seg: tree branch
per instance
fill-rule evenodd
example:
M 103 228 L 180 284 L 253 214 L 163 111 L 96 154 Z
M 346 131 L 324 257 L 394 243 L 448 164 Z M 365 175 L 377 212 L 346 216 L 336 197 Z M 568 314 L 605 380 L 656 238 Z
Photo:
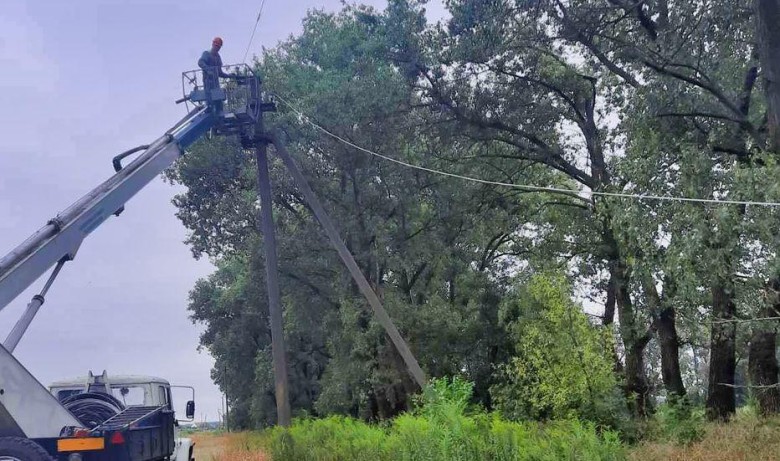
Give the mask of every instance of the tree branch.
M 692 85 L 700 88 L 710 93 L 727 108 L 738 117 L 737 119 L 741 124 L 748 123 L 739 107 L 718 88 L 711 84 L 706 83 L 698 79 L 668 68 L 667 66 L 657 64 L 646 58 L 643 63 L 660 74 L 676 78 Z
M 595 44 L 592 39 L 586 36 L 569 17 L 566 9 L 560 0 L 556 0 L 561 13 L 561 19 L 565 27 L 574 32 L 575 40 L 587 48 L 596 58 L 600 62 L 612 72 L 621 78 L 634 88 L 638 88 L 641 86 L 639 82 L 625 70 L 621 68 L 600 50 Z
M 738 119 L 728 115 L 705 112 L 695 111 L 688 112 L 669 112 L 659 113 L 655 115 L 658 117 L 699 117 L 712 118 L 722 120 L 731 121 L 740 124 L 742 123 L 742 119 Z

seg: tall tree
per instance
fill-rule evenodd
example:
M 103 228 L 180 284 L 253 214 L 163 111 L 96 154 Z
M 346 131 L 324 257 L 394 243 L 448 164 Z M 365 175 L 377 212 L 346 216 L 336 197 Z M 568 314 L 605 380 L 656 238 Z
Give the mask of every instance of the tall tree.
M 498 304 L 506 285 L 516 241 L 514 233 L 534 209 L 522 206 L 528 196 L 487 185 L 459 183 L 409 169 L 369 155 L 315 129 L 282 102 L 273 123 L 283 126 L 287 144 L 343 233 L 345 241 L 428 373 L 435 375 L 464 374 L 476 382 L 475 395 L 489 406 L 492 365 L 504 357 L 509 344 L 498 322 Z M 386 418 L 408 408 L 410 394 L 415 389 L 391 344 L 372 319 L 360 297 L 289 178 L 277 162 L 271 164 L 278 238 L 294 411 L 321 414 L 340 412 L 371 419 Z M 436 158 L 437 149 L 471 149 L 468 145 L 439 144 L 418 108 L 419 102 L 390 61 L 384 59 L 383 25 L 371 9 L 349 7 L 337 15 L 313 11 L 304 22 L 304 34 L 266 52 L 259 67 L 268 88 L 338 136 L 386 155 L 413 161 L 424 154 L 434 167 L 447 160 Z M 191 232 L 188 240 L 197 255 L 208 255 L 220 264 L 236 258 L 254 257 L 262 236 L 254 219 L 257 201 L 252 182 L 254 160 L 233 141 L 201 142 L 169 176 L 189 189 L 175 200 L 180 217 Z M 251 391 L 258 405 L 267 405 L 269 362 L 264 354 L 267 344 L 260 342 L 255 357 L 257 388 Z M 197 319 L 217 328 L 215 307 L 209 303 Z M 243 286 L 233 281 L 212 290 L 243 293 Z M 251 424 L 263 424 L 270 412 L 263 409 Z M 265 313 L 265 303 L 252 296 L 258 310 Z
M 413 86 L 440 115 L 439 123 L 456 124 L 459 136 L 488 145 L 502 145 L 506 155 L 522 166 L 542 165 L 583 189 L 598 191 L 612 190 L 619 182 L 607 160 L 617 141 L 600 106 L 605 97 L 619 98 L 625 93 L 622 89 L 612 90 L 609 71 L 587 63 L 576 63 L 577 52 L 557 39 L 563 27 L 538 4 L 532 7 L 522 2 L 483 0 L 462 0 L 449 3 L 452 18 L 445 27 L 424 28 L 421 9 L 404 1 L 393 2 L 390 7 L 391 17 L 398 26 L 391 49 L 399 66 L 406 69 Z M 614 300 L 620 325 L 619 331 L 625 350 L 625 391 L 633 400 L 632 406 L 636 414 L 645 415 L 648 410 L 649 391 L 642 352 L 652 336 L 649 326 L 636 311 L 632 294 L 632 269 L 611 225 L 613 208 L 597 199 L 582 202 L 591 214 L 590 224 L 601 237 L 590 251 L 597 263 L 609 274 L 610 300 Z M 612 324 L 611 315 L 605 315 L 605 323 Z

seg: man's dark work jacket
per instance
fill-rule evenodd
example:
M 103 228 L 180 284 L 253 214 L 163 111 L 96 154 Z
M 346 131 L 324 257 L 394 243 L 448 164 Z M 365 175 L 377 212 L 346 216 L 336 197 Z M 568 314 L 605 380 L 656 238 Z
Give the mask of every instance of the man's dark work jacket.
M 218 77 L 227 78 L 231 76 L 225 73 L 222 68 L 222 61 L 219 53 L 213 53 L 209 50 L 202 53 L 202 55 L 198 62 L 198 66 L 203 70 L 204 87 L 208 90 L 220 87 Z

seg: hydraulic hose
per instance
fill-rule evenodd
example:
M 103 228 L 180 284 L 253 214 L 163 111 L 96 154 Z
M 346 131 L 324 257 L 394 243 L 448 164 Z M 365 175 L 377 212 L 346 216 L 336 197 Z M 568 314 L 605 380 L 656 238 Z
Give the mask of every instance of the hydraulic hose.
M 68 410 L 83 424 L 85 428 L 93 429 L 123 411 L 125 408 L 124 404 L 112 395 L 99 392 L 88 392 L 70 396 L 62 401 L 63 406 Z
M 115 172 L 119 172 L 123 167 L 121 161 L 125 158 L 139 151 L 148 149 L 150 145 L 141 145 L 126 151 L 114 157 L 112 161 L 115 171 Z

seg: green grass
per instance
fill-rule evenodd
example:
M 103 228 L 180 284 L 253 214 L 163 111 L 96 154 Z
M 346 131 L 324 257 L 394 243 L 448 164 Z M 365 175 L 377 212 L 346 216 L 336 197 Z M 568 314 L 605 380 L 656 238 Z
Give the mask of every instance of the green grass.
M 516 423 L 505 421 L 494 415 L 462 416 L 444 421 L 433 421 L 422 416 L 402 415 L 393 421 L 389 427 L 379 427 L 349 418 L 335 416 L 323 419 L 297 420 L 290 429 L 275 428 L 256 436 L 255 447 L 266 450 L 275 461 L 429 461 L 492 460 L 496 461 L 545 460 L 616 460 L 625 458 L 625 450 L 616 434 L 609 432 L 598 434 L 593 425 L 576 421 L 562 421 L 544 425 L 533 423 Z
M 510 422 L 495 414 L 488 414 L 476 409 L 469 409 L 467 404 L 471 391 L 471 386 L 461 380 L 434 382 L 426 391 L 417 411 L 399 416 L 387 424 L 380 426 L 341 416 L 333 416 L 321 419 L 298 419 L 289 429 L 274 428 L 250 438 L 256 449 L 264 450 L 276 461 L 465 461 L 482 460 L 491 461 L 616 460 L 625 458 L 626 451 L 617 434 L 610 431 L 598 431 L 594 424 L 575 420 L 541 424 L 533 422 Z
M 702 422 L 695 438 L 680 440 L 673 437 L 648 438 L 630 449 L 629 459 L 637 461 L 769 461 L 780 460 L 780 417 L 762 418 L 748 408 L 739 410 L 730 423 Z
M 416 410 L 378 425 L 340 416 L 317 419 L 297 419 L 289 429 L 274 428 L 261 432 L 231 434 L 225 450 L 216 461 L 404 461 L 462 461 L 483 460 L 491 461 L 624 460 L 651 461 L 671 460 L 684 461 L 780 460 L 780 418 L 761 418 L 749 407 L 741 408 L 729 424 L 709 423 L 704 420 L 703 409 L 689 406 L 661 405 L 654 417 L 642 423 L 642 441 L 630 447 L 620 440 L 618 433 L 597 427 L 594 423 L 572 420 L 545 422 L 512 422 L 468 405 L 472 386 L 459 380 L 447 381 L 442 380 L 431 384 L 422 395 Z

